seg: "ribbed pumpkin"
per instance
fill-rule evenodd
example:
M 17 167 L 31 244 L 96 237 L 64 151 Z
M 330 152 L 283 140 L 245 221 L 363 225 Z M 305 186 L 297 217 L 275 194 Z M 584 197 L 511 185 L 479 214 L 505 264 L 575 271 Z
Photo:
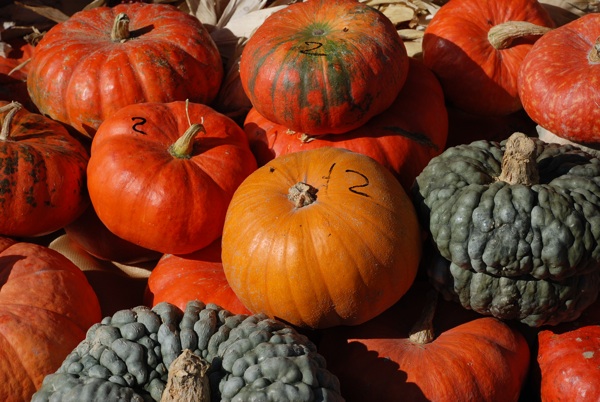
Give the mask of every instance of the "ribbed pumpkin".
M 114 7 L 98 7 L 78 12 L 65 21 L 56 25 L 47 32 L 38 44 L 31 60 L 27 83 L 31 98 L 42 113 L 71 126 L 85 135 L 93 136 L 101 122 L 116 111 L 129 104 L 145 102 L 169 102 L 189 99 L 193 102 L 210 103 L 217 95 L 223 75 L 223 66 L 217 47 L 206 29 L 198 19 L 170 5 L 137 3 L 121 4 Z
M 413 205 L 400 184 L 387 169 L 370 157 L 340 148 L 324 147 L 280 156 L 255 171 L 238 187 L 228 208 L 222 239 L 222 263 L 229 284 L 244 305 L 254 313 L 264 313 L 295 325 L 314 328 L 360 324 L 379 314 L 402 297 L 414 280 L 421 255 L 421 236 Z
M 187 254 L 207 246 L 221 236 L 226 210 L 233 193 L 241 182 L 256 169 L 256 161 L 250 149 L 244 132 L 235 122 L 206 105 L 179 101 L 168 103 L 142 103 L 125 106 L 103 122 L 92 141 L 91 154 L 87 169 L 89 194 L 95 211 L 104 225 L 117 236 L 142 247 L 163 253 Z
M 0 400 L 13 402 L 30 401 L 32 395 L 41 385 L 43 378 L 57 369 L 68 354 L 85 336 L 87 329 L 101 318 L 100 306 L 96 295 L 81 271 L 65 257 L 55 251 L 43 246 L 29 243 L 2 240 L 0 248 L 0 385 Z
M 254 32 L 244 47 L 240 63 L 240 79 L 245 92 L 254 107 L 266 118 L 293 130 L 313 135 L 346 132 L 363 124 L 373 116 L 385 110 L 395 99 L 406 79 L 408 68 L 408 56 L 404 45 L 391 21 L 380 12 L 369 6 L 356 0 L 310 0 L 294 3 L 272 14 Z
M 63 125 L 37 113 L 30 113 L 19 104 L 0 101 L 0 230 L 0 234 L 8 236 L 30 237 L 44 235 L 58 230 L 78 217 L 89 204 L 85 185 L 86 175 L 86 167 L 89 157 L 88 152 L 78 140 L 71 136 Z
M 313 136 L 291 130 L 284 126 L 268 120 L 259 113 L 256 108 L 252 108 L 247 115 L 243 126 L 260 167 L 272 159 L 283 154 L 328 146 L 343 148 L 370 156 L 387 168 L 395 175 L 407 191 L 412 185 L 415 178 L 427 164 L 431 158 L 440 154 L 445 147 L 448 133 L 448 114 L 446 109 L 444 95 L 439 82 L 433 73 L 419 60 L 410 58 L 408 77 L 400 93 L 389 108 L 363 125 L 344 134 L 333 134 Z

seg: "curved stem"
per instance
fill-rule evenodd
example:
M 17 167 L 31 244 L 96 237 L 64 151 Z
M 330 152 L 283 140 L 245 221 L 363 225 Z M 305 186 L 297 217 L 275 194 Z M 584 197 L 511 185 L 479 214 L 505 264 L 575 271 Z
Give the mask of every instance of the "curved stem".
M 497 179 L 508 183 L 512 185 L 519 184 L 530 186 L 539 183 L 539 173 L 536 160 L 537 154 L 537 149 L 533 140 L 523 133 L 517 132 L 510 136 L 506 142 L 505 149 L 502 161 L 502 170 Z
M 432 289 L 427 294 L 425 307 L 418 321 L 412 327 L 409 334 L 409 340 L 415 343 L 422 344 L 422 345 L 430 343 L 435 339 L 435 335 L 433 327 L 433 319 L 437 307 L 438 297 L 438 291 Z
M 193 151 L 194 141 L 199 132 L 207 133 L 206 132 L 203 124 L 192 124 L 178 140 L 169 147 L 169 153 L 174 157 L 182 159 L 186 159 L 190 158 Z
M 600 38 L 599 36 L 596 40 L 594 45 L 588 54 L 588 60 L 593 63 L 600 63 Z
M 111 34 L 111 40 L 114 42 L 123 42 L 129 39 L 130 37 L 129 25 L 130 21 L 129 17 L 124 13 L 119 13 L 115 18 L 112 29 Z
M 495 49 L 500 50 L 508 48 L 512 43 L 516 39 L 527 36 L 541 36 L 553 28 L 550 28 L 538 25 L 525 21 L 509 21 L 493 26 L 488 32 L 488 40 Z
M 0 141 L 5 141 L 8 139 L 10 132 L 10 126 L 15 115 L 23 106 L 18 102 L 14 101 L 1 107 L 0 108 L 0 114 L 7 112 L 6 116 L 2 119 L 2 123 L 0 131 Z

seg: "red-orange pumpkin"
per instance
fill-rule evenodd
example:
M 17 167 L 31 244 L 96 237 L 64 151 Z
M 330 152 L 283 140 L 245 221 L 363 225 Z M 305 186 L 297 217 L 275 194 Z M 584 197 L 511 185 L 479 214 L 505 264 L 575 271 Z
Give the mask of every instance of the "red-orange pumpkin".
M 163 253 L 186 254 L 204 248 L 221 236 L 227 208 L 233 194 L 239 185 L 257 166 L 243 130 L 229 118 L 204 105 L 180 101 L 169 103 L 145 103 L 126 106 L 104 121 L 93 139 L 87 172 L 89 194 L 95 211 L 104 225 L 117 236 L 142 247 Z
M 554 22 L 544 7 L 536 0 L 453 0 L 440 8 L 426 28 L 422 43 L 424 63 L 434 71 L 440 80 L 448 101 L 455 106 L 473 114 L 490 115 L 504 115 L 512 113 L 522 108 L 519 96 L 517 84 L 519 69 L 524 58 L 539 36 L 554 26 Z M 536 27 L 518 25 L 524 23 L 532 24 Z M 532 31 L 538 35 L 524 35 Z M 508 28 L 502 24 L 513 24 Z
M 476 401 L 480 402 L 517 401 L 528 373 L 530 361 L 529 346 L 524 336 L 516 329 L 493 317 L 482 317 L 451 302 L 442 300 L 435 301 L 429 300 L 430 285 L 424 282 L 417 281 L 405 296 L 394 306 L 375 318 L 359 326 L 334 328 L 324 331 L 318 349 L 326 359 L 330 370 L 339 378 L 342 392 L 348 402 L 376 401 L 381 402 L 409 401 L 414 402 L 437 401 Z
M 102 318 L 97 297 L 84 275 L 72 262 L 57 252 L 41 245 L 20 242 L 7 246 L 6 241 L 0 253 L 0 385 L 0 400 L 13 402 L 30 401 L 32 395 L 41 384 L 44 377 L 58 369 L 65 358 L 85 336 L 87 329 Z
M 16 101 L 24 105 L 29 111 L 37 111 L 37 109 L 31 100 L 27 91 L 27 73 L 30 66 L 25 62 L 30 59 L 34 49 L 33 46 L 22 39 L 16 38 L 17 39 L 8 40 L 7 44 L 11 46 L 11 49 L 5 57 L 0 57 L 0 100 L 11 101 Z
M 600 401 L 600 328 L 598 324 L 585 326 L 564 333 L 556 332 L 551 329 L 540 331 L 538 335 L 538 354 L 537 358 L 541 377 L 541 388 L 540 395 L 542 401 Z
M 380 12 L 369 6 L 356 0 L 311 0 L 304 2 L 296 2 L 272 14 L 254 32 L 244 47 L 240 62 L 240 79 L 244 90 L 253 106 L 266 118 L 293 130 L 314 135 L 345 132 L 358 127 L 387 108 L 397 96 L 406 79 L 408 68 L 408 56 L 404 45 L 391 21 Z
M 229 284 L 241 301 L 250 311 L 276 317 L 294 325 L 315 328 L 360 324 L 382 312 L 402 297 L 414 280 L 420 260 L 422 244 L 414 207 L 401 185 L 388 170 L 370 157 L 341 148 L 324 147 L 282 155 L 272 160 L 252 173 L 237 189 L 228 208 L 222 239 L 222 263 Z
M 170 5 L 134 3 L 130 4 L 120 4 L 114 7 L 99 7 L 78 12 L 65 21 L 56 25 L 48 31 L 37 45 L 30 66 L 27 83 L 30 96 L 41 112 L 59 121 L 70 125 L 83 134 L 93 136 L 101 122 L 110 115 L 124 106 L 134 103 L 147 102 L 169 102 L 188 99 L 200 103 L 210 103 L 217 95 L 223 76 L 223 68 L 219 51 L 206 29 L 198 19 Z
M 390 107 L 361 126 L 346 133 L 311 136 L 291 130 L 284 126 L 273 122 L 262 116 L 255 107 L 250 110 L 243 126 L 260 167 L 277 156 L 293 152 L 318 148 L 327 146 L 343 148 L 370 156 L 391 171 L 398 179 L 407 191 L 412 185 L 416 177 L 432 158 L 441 153 L 445 146 L 448 133 L 448 118 L 443 91 L 436 77 L 421 61 L 410 58 L 408 77 L 400 93 Z
M 165 254 L 158 262 L 149 275 L 145 296 L 145 304 L 152 307 L 161 302 L 168 302 L 177 306 L 184 311 L 189 300 L 201 300 L 206 303 L 214 303 L 236 314 L 250 314 L 250 312 L 239 300 L 229 285 L 226 278 L 221 261 L 221 238 L 206 247 L 191 254 L 177 256 L 170 254 Z
M 533 120 L 545 129 L 558 136 L 577 143 L 597 145 L 600 141 L 600 84 L 598 80 L 600 73 L 600 13 L 592 13 L 581 17 L 546 34 L 535 44 L 523 62 L 519 74 L 519 93 L 525 110 Z
M 0 101 L 0 235 L 26 237 L 40 236 L 58 230 L 78 217 L 89 204 L 85 186 L 86 170 L 89 154 L 82 144 L 68 133 L 64 126 L 48 118 L 36 113 L 30 113 L 19 104 Z

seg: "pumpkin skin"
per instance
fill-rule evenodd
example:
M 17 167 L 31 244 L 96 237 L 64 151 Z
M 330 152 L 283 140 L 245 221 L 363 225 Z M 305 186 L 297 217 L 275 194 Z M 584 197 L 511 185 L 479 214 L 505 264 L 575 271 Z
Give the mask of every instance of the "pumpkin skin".
M 257 167 L 243 130 L 230 119 L 205 105 L 189 103 L 189 118 L 192 123 L 203 121 L 204 131 L 191 141 L 189 153 L 175 157 L 170 151 L 171 147 L 189 127 L 186 102 L 132 104 L 121 109 L 102 123 L 92 142 L 87 172 L 90 198 L 95 211 L 104 225 L 117 236 L 142 247 L 163 253 L 187 254 L 207 246 L 221 236 L 227 207 L 236 188 Z
M 422 225 L 428 229 L 441 260 L 427 268 L 429 276 L 446 298 L 451 298 L 482 314 L 504 319 L 515 319 L 533 327 L 575 320 L 597 297 L 600 286 L 600 272 L 598 268 L 600 253 L 600 217 L 597 212 L 600 193 L 600 160 L 571 145 L 547 144 L 536 138 L 532 138 L 536 156 L 532 164 L 539 170 L 539 182 L 529 184 L 513 183 L 501 179 L 503 159 L 509 139 L 501 142 L 478 141 L 449 148 L 431 161 L 415 181 L 413 199 Z
M 408 289 L 415 278 L 421 254 L 421 237 L 413 206 L 400 184 L 386 168 L 367 156 L 340 148 L 324 147 L 280 156 L 255 171 L 238 187 L 228 208 L 222 239 L 222 264 L 230 286 L 245 306 L 254 313 L 263 313 L 300 327 L 323 328 L 339 325 L 355 325 L 369 320 L 396 302 Z M 310 192 L 316 190 L 315 199 L 300 207 L 287 196 L 301 185 L 308 184 Z M 311 195 L 301 194 L 305 201 Z
M 22 237 L 33 237 L 45 235 L 58 230 L 78 217 L 89 204 L 86 188 L 86 167 L 89 157 L 88 152 L 80 142 L 69 134 L 64 126 L 48 118 L 21 108 L 10 118 L 10 111 L 0 112 L 0 118 L 3 122 L 7 137 L 0 140 L 0 228 L 0 234 L 7 236 Z M 0 101 L 0 106 L 9 108 L 10 102 Z
M 240 62 L 240 80 L 244 90 L 253 106 L 268 119 L 296 131 L 313 135 L 342 133 L 358 127 L 374 116 L 382 112 L 393 102 L 406 80 L 408 68 L 408 56 L 403 43 L 390 20 L 377 10 L 355 0 L 312 0 L 292 4 L 270 15 L 250 37 L 242 52 Z
M 600 325 L 589 325 L 570 331 L 562 333 L 556 333 L 551 330 L 543 330 L 539 332 L 538 337 L 539 348 L 537 358 L 541 375 L 541 401 L 565 401 L 586 400 L 593 401 L 600 400 Z
M 597 80 L 600 70 L 600 57 L 594 47 L 600 34 L 600 14 L 592 13 L 581 17 L 548 33 L 541 38 L 524 60 L 519 73 L 519 93 L 525 110 L 531 118 L 544 128 L 558 136 L 577 143 L 588 144 L 598 144 L 600 140 L 600 112 L 596 106 L 600 99 L 600 85 Z
M 544 27 L 552 28 L 555 24 L 549 14 L 537 0 L 456 0 L 444 5 L 436 14 L 426 28 L 422 43 L 424 63 L 434 71 L 440 80 L 448 101 L 455 106 L 469 113 L 491 116 L 510 114 L 522 108 L 519 96 L 517 82 L 520 65 L 538 37 L 534 36 L 519 38 L 506 48 L 496 49 L 488 39 L 488 33 L 492 27 L 510 21 L 526 21 Z
M 150 274 L 146 288 L 144 304 L 153 307 L 162 302 L 167 302 L 183 309 L 190 300 L 205 300 L 210 303 L 214 303 L 235 314 L 250 314 L 249 310 L 241 303 L 227 282 L 221 261 L 221 239 L 219 238 L 208 246 L 191 254 L 181 255 L 165 254 L 157 263 Z
M 44 384 L 31 400 L 37 402 L 68 400 L 87 401 L 163 401 L 172 364 L 181 354 L 190 352 L 204 359 L 211 369 L 208 373 L 211 398 L 203 399 L 180 398 L 169 400 L 194 401 L 240 401 L 263 400 L 306 402 L 344 402 L 339 390 L 339 381 L 326 369 L 326 363 L 313 342 L 290 326 L 262 315 L 236 315 L 213 304 L 205 304 L 199 301 L 189 301 L 184 311 L 168 303 L 161 303 L 151 309 L 145 306 L 138 306 L 117 312 L 92 326 L 81 343 L 67 356 L 59 370 L 44 379 Z
M 27 83 L 30 96 L 42 113 L 71 126 L 85 135 L 92 137 L 102 121 L 124 106 L 135 103 L 148 102 L 169 102 L 188 99 L 193 102 L 209 104 L 216 96 L 224 73 L 219 51 L 205 28 L 196 18 L 169 5 L 157 4 L 131 3 L 118 5 L 114 7 L 99 7 L 79 12 L 50 29 L 36 47 L 35 53 L 31 60 Z M 134 38 L 113 42 L 109 36 L 115 19 L 122 12 L 129 17 L 129 30 Z
M 389 108 L 363 125 L 344 134 L 330 134 L 311 137 L 288 129 L 284 126 L 270 121 L 264 117 L 254 107 L 250 110 L 244 123 L 244 129 L 260 167 L 275 157 L 288 153 L 328 146 L 344 148 L 371 157 L 390 170 L 408 192 L 416 177 L 427 164 L 431 158 L 440 154 L 445 147 L 448 134 L 448 118 L 443 91 L 435 75 L 417 59 L 409 58 L 409 68 L 408 77 L 400 93 Z
M 342 393 L 348 402 L 376 401 L 391 402 L 406 400 L 411 402 L 440 401 L 517 401 L 528 372 L 530 361 L 529 347 L 524 336 L 516 329 L 492 317 L 483 317 L 450 302 L 439 300 L 433 319 L 433 338 L 424 342 L 410 336 L 412 327 L 420 318 L 421 311 L 428 301 L 426 295 L 431 286 L 423 281 L 417 281 L 400 301 L 377 317 L 359 326 L 332 328 L 324 331 L 318 348 L 327 361 L 329 369 L 339 378 Z
M 57 252 L 46 247 L 30 243 L 17 242 L 0 251 L 0 383 L 0 399 L 4 401 L 29 401 L 32 395 L 41 384 L 44 377 L 57 369 L 68 354 L 85 336 L 87 329 L 101 318 L 100 308 L 97 297 L 81 271 L 66 258 Z
M 63 228 L 67 236 L 74 241 L 77 245 L 96 258 L 107 261 L 112 261 L 124 264 L 136 264 L 149 261 L 157 261 L 162 255 L 162 253 L 142 247 L 119 237 L 110 231 L 102 222 L 98 217 L 92 205 L 90 205 L 80 216 Z

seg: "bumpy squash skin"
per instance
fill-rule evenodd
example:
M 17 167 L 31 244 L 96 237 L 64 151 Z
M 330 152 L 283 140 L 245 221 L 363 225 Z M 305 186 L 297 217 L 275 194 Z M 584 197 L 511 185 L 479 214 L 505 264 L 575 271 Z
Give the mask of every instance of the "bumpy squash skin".
M 161 303 L 152 308 L 141 306 L 119 311 L 91 327 L 86 337 L 65 360 L 57 372 L 46 377 L 42 387 L 33 397 L 32 402 L 55 400 L 100 401 L 112 400 L 137 401 L 160 400 L 167 380 L 168 367 L 185 349 L 189 349 L 206 360 L 211 364 L 208 374 L 211 385 L 212 400 L 224 401 L 277 400 L 342 402 L 337 378 L 325 368 L 325 360 L 317 351 L 315 345 L 305 337 L 281 322 L 258 315 L 235 315 L 213 304 L 190 301 L 184 311 L 168 303 Z
M 264 116 L 270 120 L 294 130 L 314 135 L 346 132 L 363 124 L 371 118 L 385 110 L 393 101 L 406 81 L 408 69 L 408 56 L 404 45 L 391 21 L 380 12 L 365 4 L 352 0 L 312 0 L 292 4 L 273 14 L 255 31 L 245 46 L 240 60 L 240 79 L 244 90 L 252 104 Z
M 528 186 L 518 184 L 512 185 L 495 179 L 500 174 L 505 142 L 479 141 L 450 148 L 430 162 L 416 180 L 413 196 L 422 224 L 430 230 L 432 240 L 443 258 L 429 269 L 430 276 L 445 296 L 458 300 L 466 307 L 481 313 L 504 319 L 516 319 L 535 327 L 546 324 L 552 325 L 576 319 L 597 297 L 600 286 L 600 272 L 597 268 L 600 260 L 600 161 L 575 147 L 547 144 L 535 138 L 540 183 Z

